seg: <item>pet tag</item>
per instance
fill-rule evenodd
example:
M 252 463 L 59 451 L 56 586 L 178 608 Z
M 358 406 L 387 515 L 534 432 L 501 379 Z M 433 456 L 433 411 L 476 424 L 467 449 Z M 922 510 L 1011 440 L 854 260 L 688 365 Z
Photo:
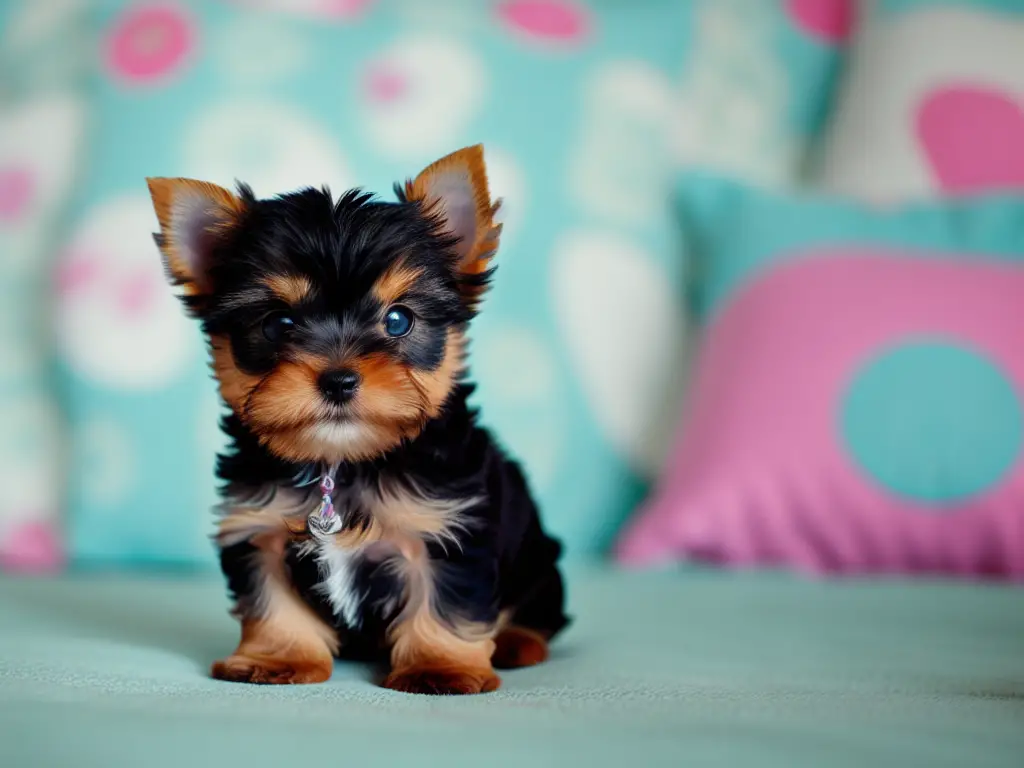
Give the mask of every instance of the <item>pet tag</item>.
M 343 525 L 340 516 L 336 514 L 331 494 L 334 490 L 336 484 L 330 474 L 324 474 L 320 481 L 320 488 L 322 496 L 320 503 L 317 508 L 310 513 L 307 519 L 308 529 L 313 536 L 321 540 L 329 538 L 340 531 Z

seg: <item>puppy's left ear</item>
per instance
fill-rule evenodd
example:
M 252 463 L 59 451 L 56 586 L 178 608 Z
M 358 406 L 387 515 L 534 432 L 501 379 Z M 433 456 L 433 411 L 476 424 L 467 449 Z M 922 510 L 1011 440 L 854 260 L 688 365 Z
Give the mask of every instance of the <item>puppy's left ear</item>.
M 501 202 L 491 203 L 485 166 L 483 146 L 478 144 L 457 151 L 431 164 L 405 186 L 405 199 L 422 202 L 430 213 L 438 217 L 446 232 L 458 239 L 455 249 L 461 274 L 465 278 L 464 289 L 470 302 L 475 302 L 486 287 L 490 261 L 498 246 L 502 226 L 493 222 Z

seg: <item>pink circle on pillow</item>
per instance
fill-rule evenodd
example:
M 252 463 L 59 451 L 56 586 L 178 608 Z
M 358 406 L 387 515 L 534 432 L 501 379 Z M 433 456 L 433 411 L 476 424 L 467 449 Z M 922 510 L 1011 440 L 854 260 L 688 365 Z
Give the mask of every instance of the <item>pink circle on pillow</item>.
M 18 220 L 24 215 L 32 200 L 35 185 L 33 174 L 28 168 L 18 165 L 0 168 L 0 222 L 9 222 Z
M 54 272 L 55 293 L 66 301 L 100 281 L 108 283 L 113 304 L 127 322 L 141 318 L 149 312 L 159 297 L 159 292 L 165 288 L 148 269 L 139 269 L 104 275 L 104 257 L 94 253 L 78 252 L 66 254 Z
M 953 194 L 958 194 L 1024 187 L 1024 104 L 1002 91 L 967 85 L 949 85 L 929 92 L 921 101 L 916 116 L 918 138 L 942 188 Z
M 107 40 L 106 60 L 110 71 L 120 79 L 138 83 L 150 83 L 164 78 L 178 69 L 194 46 L 194 28 L 182 9 L 167 5 L 152 5 L 130 8 L 115 23 Z
M 62 296 L 73 293 L 88 286 L 101 275 L 103 258 L 92 254 L 77 252 L 67 254 L 57 266 L 54 274 L 55 290 L 58 295 Z
M 826 43 L 837 44 L 847 40 L 853 29 L 855 18 L 856 0 L 787 0 L 787 11 L 796 26 L 808 34 Z
M 57 571 L 64 565 L 65 559 L 63 550 L 58 537 L 52 526 L 44 522 L 32 521 L 14 527 L 0 544 L 0 569 L 10 572 L 31 573 L 49 573 Z
M 1024 578 L 1024 517 L 1024 460 L 1019 457 L 999 483 L 936 514 L 931 506 L 892 493 L 862 471 L 841 436 L 841 403 L 851 381 L 866 361 L 894 343 L 926 337 L 970 346 L 998 366 L 1019 396 L 1024 392 L 1024 352 L 1016 319 L 1024 291 L 1024 270 L 1004 264 L 876 248 L 822 248 L 794 258 L 751 281 L 736 293 L 707 329 L 688 394 L 686 422 L 655 493 L 629 523 L 618 543 L 617 556 L 624 564 L 643 565 L 693 556 L 736 566 L 782 565 L 810 572 L 940 572 Z
M 567 0 L 505 0 L 497 7 L 497 13 L 503 24 L 512 31 L 536 40 L 560 43 L 573 43 L 581 41 L 588 33 L 590 24 L 585 10 L 578 5 Z
M 144 317 L 157 299 L 157 291 L 164 288 L 154 280 L 152 272 L 147 269 L 135 272 L 121 277 L 117 290 L 117 299 L 119 308 L 125 317 L 130 319 Z
M 360 15 L 372 4 L 373 0 L 321 0 L 320 8 L 324 16 L 331 18 L 342 19 L 349 19 L 354 18 Z
M 401 72 L 391 67 L 385 62 L 381 62 L 370 67 L 364 75 L 363 85 L 368 101 L 380 104 L 395 102 L 408 92 L 410 85 L 408 78 Z
M 309 18 L 346 21 L 360 17 L 376 0 L 231 0 L 234 4 L 255 10 L 281 12 Z

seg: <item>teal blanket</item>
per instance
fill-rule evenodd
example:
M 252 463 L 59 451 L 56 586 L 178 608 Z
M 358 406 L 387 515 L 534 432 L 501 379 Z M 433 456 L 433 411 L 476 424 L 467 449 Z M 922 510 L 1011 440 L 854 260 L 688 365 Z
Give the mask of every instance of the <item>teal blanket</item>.
M 204 676 L 210 661 L 232 649 L 236 634 L 219 579 L 204 577 L 75 576 L 43 581 L 0 580 L 0 766 L 7 768 L 91 767 L 190 768 L 213 765 L 229 768 L 395 765 L 558 766 L 797 766 L 868 768 L 888 766 L 1024 767 L 1024 591 L 1008 587 L 895 581 L 815 583 L 772 574 L 730 575 L 703 571 L 629 575 L 595 568 L 571 573 L 571 611 L 577 619 L 546 666 L 507 673 L 497 694 L 463 698 L 426 698 L 388 692 L 375 686 L 373 669 L 340 663 L 330 683 L 306 687 L 258 687 L 216 682 Z

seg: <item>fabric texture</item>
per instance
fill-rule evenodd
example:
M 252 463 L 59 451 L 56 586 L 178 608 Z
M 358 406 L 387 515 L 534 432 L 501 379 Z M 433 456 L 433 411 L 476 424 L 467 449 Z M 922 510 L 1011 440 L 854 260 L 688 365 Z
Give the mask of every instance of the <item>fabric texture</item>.
M 863 4 L 860 27 L 849 52 L 849 64 L 826 135 L 816 179 L 824 189 L 880 203 L 1024 188 L 1024 3 L 1019 0 L 880 0 Z
M 924 571 L 1024 578 L 1024 410 L 1024 351 L 1019 342 L 1020 307 L 1024 305 L 1024 257 L 1020 247 L 1024 205 L 1013 197 L 883 212 L 836 200 L 765 195 L 725 183 L 684 186 L 682 207 L 694 237 L 701 274 L 697 300 L 704 328 L 683 429 L 658 490 L 620 541 L 619 557 L 634 564 L 688 556 L 734 565 L 775 564 L 816 572 Z
M 699 155 L 700 137 L 677 138 L 694 120 L 702 80 L 720 66 L 716 88 L 738 67 L 732 91 L 739 111 L 768 96 L 752 121 L 776 138 L 749 136 L 743 158 L 772 157 L 776 139 L 787 145 L 786 164 L 764 174 L 779 181 L 795 173 L 796 158 L 821 119 L 820 103 L 833 77 L 839 44 L 782 2 L 619 3 L 510 0 L 499 2 L 184 2 L 134 3 L 104 0 L 97 10 L 96 130 L 88 153 L 90 164 L 56 274 L 60 379 L 73 431 L 69 513 L 72 554 L 78 560 L 209 562 L 213 455 L 222 443 L 217 428 L 218 405 L 198 331 L 184 317 L 165 286 L 150 235 L 155 225 L 142 177 L 188 175 L 227 185 L 241 178 L 263 197 L 304 185 L 328 183 L 336 191 L 359 185 L 388 197 L 391 185 L 459 146 L 484 141 L 494 194 L 506 200 L 497 284 L 474 330 L 470 359 L 485 422 L 526 466 L 548 525 L 576 555 L 602 552 L 662 461 L 684 350 L 683 269 L 668 200 L 671 161 Z M 707 136 L 716 138 L 733 113 L 708 107 Z M 751 77 L 772 73 L 772 89 Z
M 32 0 L 10 0 L 0 6 L 0 362 L 0 570 L 45 571 L 61 567 L 64 557 L 59 513 L 64 465 L 61 457 L 63 441 L 51 368 L 49 267 L 59 225 L 79 167 L 87 114 L 79 73 L 84 59 L 77 45 L 84 9 L 76 4 L 39 3 Z
M 684 42 L 680 89 L 673 113 L 670 136 L 672 160 L 677 167 L 711 169 L 769 187 L 789 187 L 803 179 L 809 146 L 818 136 L 830 108 L 846 42 L 852 30 L 855 2 L 850 0 L 697 0 L 689 3 L 688 38 Z
M 99 768 L 244 765 L 256 768 L 289 764 L 563 766 L 574 760 L 593 766 L 664 766 L 697 765 L 862 768 L 866 765 L 936 768 L 1018 768 L 1024 747 L 1024 660 L 1019 649 L 1024 626 L 1019 590 L 961 583 L 872 581 L 822 585 L 766 574 L 740 576 L 686 572 L 630 574 L 588 570 L 570 572 L 570 608 L 577 620 L 543 666 L 503 674 L 503 689 L 483 696 L 432 698 L 390 692 L 375 686 L 375 672 L 360 665 L 338 664 L 331 682 L 310 686 L 251 686 L 213 681 L 205 676 L 210 662 L 233 647 L 238 635 L 219 580 L 80 576 L 62 580 L 0 581 L 0 765 L 12 766 Z

